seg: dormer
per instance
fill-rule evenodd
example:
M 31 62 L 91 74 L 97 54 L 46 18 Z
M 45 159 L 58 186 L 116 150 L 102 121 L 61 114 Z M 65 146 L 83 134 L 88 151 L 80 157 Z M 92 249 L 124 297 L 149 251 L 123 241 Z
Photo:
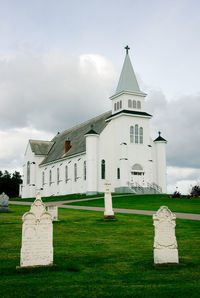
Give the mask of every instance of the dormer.
M 128 52 L 130 48 L 127 46 L 125 47 L 126 51 L 126 54 L 123 66 L 121 73 L 116 91 L 114 95 L 109 98 L 112 100 L 112 114 L 115 114 L 123 110 L 128 110 L 133 111 L 144 112 L 145 110 L 145 106 L 144 101 L 146 96 L 147 95 L 140 90 L 140 89 L 134 72 Z

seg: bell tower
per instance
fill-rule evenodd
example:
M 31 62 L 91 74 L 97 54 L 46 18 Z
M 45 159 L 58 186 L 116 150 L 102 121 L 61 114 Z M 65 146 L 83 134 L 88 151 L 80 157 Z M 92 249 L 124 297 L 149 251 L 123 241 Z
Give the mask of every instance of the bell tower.
M 115 94 L 109 98 L 112 100 L 112 114 L 115 114 L 119 112 L 124 110 L 140 112 L 144 112 L 145 110 L 144 99 L 145 101 L 146 94 L 141 91 L 138 84 L 133 68 L 131 62 L 129 55 L 129 50 L 131 49 L 127 46 L 125 47 L 126 53 L 126 54 L 123 66 L 117 87 Z

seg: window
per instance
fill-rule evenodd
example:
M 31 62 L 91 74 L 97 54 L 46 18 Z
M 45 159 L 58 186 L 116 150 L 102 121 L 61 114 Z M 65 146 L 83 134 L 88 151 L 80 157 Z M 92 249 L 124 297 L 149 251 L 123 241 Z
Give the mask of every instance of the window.
M 120 179 L 120 168 L 117 168 L 117 179 Z
M 141 102 L 139 101 L 137 101 L 137 109 L 141 109 Z
M 60 172 L 58 167 L 57 169 L 57 184 L 59 184 L 60 180 Z
M 137 101 L 133 100 L 133 107 L 135 110 L 136 106 L 136 102 Z
M 83 172 L 84 170 L 83 177 L 84 175 L 84 180 L 86 180 L 86 161 L 84 161 L 84 167 Z
M 132 108 L 132 100 L 129 99 L 128 102 L 128 108 Z
M 74 167 L 74 180 L 76 183 L 77 179 L 77 164 L 75 162 Z
M 140 176 L 144 175 L 144 172 L 142 166 L 139 164 L 134 164 L 131 169 L 131 173 L 132 175 L 136 175 Z
M 117 111 L 119 108 L 119 102 L 117 102 Z
M 102 160 L 101 163 L 101 179 L 105 179 L 105 160 Z
M 44 186 L 45 182 L 45 172 L 43 170 L 42 175 L 42 186 Z
M 136 123 L 135 128 L 135 143 L 138 144 L 138 126 Z
M 114 110 L 115 112 L 117 108 L 117 104 L 115 102 L 114 106 Z
M 52 171 L 50 169 L 49 174 L 49 184 L 51 187 L 52 181 Z
M 130 143 L 133 143 L 134 141 L 134 127 L 132 126 L 130 126 Z
M 66 166 L 65 169 L 65 182 L 67 183 L 69 179 L 68 178 L 68 166 Z
M 144 128 L 140 127 L 139 132 L 139 140 L 140 144 L 143 144 L 143 129 Z
M 120 109 L 122 109 L 122 101 L 120 99 Z
M 30 163 L 28 160 L 27 165 L 27 184 L 30 184 Z

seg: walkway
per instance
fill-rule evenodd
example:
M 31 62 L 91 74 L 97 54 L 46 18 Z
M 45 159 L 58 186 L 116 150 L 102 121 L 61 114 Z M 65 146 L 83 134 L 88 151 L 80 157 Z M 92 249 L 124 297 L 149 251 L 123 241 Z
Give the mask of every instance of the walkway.
M 82 210 L 97 211 L 103 212 L 105 208 L 101 207 L 79 206 L 71 205 L 65 205 L 63 204 L 69 203 L 85 201 L 88 201 L 96 199 L 100 199 L 103 197 L 99 197 L 97 198 L 88 198 L 84 199 L 63 201 L 51 202 L 45 203 L 46 206 L 53 205 L 55 205 L 59 207 L 59 208 L 74 209 Z M 134 214 L 151 215 L 155 214 L 157 212 L 155 211 L 139 210 L 131 209 L 113 208 L 113 211 L 116 213 Z M 183 219 L 200 220 L 200 214 L 184 213 L 180 213 L 174 212 L 177 218 Z M 33 202 L 13 201 L 9 201 L 9 204 L 20 205 L 31 205 L 32 203 Z

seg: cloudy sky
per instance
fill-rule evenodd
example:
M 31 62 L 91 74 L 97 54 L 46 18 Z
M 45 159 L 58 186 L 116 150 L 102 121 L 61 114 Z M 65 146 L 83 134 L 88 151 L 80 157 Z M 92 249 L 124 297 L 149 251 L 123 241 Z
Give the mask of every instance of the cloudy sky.
M 41 139 L 50 140 L 56 133 L 104 112 L 110 109 L 110 102 L 108 98 L 114 93 L 122 66 L 125 53 L 124 46 L 128 44 L 131 48 L 130 55 L 141 89 L 148 94 L 147 99 L 147 108 L 154 116 L 151 122 L 152 137 L 156 137 L 158 129 L 162 131 L 162 135 L 167 139 L 168 191 L 174 191 L 177 186 L 182 192 L 187 193 L 190 186 L 200 180 L 200 86 L 199 82 L 200 62 L 200 41 L 199 37 L 200 25 L 200 0 L 194 0 L 51 0 L 0 0 L 0 169 L 12 171 L 16 169 L 21 171 L 24 153 L 28 139 Z

